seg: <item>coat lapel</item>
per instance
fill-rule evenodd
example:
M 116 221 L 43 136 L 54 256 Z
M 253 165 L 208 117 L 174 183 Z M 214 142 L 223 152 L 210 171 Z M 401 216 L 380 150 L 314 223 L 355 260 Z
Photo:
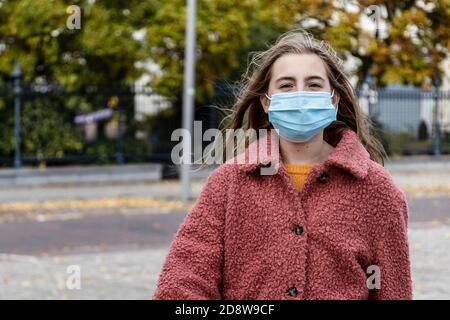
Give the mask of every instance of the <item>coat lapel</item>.
M 333 150 L 323 163 L 324 167 L 335 166 L 348 172 L 358 178 L 363 178 L 367 175 L 370 163 L 370 155 L 362 144 L 354 131 L 348 129 L 342 132 L 341 137 Z M 279 153 L 275 152 L 274 146 L 270 135 L 261 137 L 249 145 L 242 153 L 225 163 L 231 163 L 238 164 L 241 171 L 249 173 L 254 172 L 262 167 L 266 167 L 274 163 L 279 171 L 281 158 Z

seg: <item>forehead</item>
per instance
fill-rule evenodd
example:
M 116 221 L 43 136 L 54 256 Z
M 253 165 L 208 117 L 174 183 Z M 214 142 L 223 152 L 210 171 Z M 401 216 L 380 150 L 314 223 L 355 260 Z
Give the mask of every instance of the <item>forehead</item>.
M 327 74 L 325 64 L 320 57 L 315 54 L 306 53 L 308 54 L 287 54 L 282 56 L 276 60 L 272 67 L 272 81 L 275 81 L 278 77 L 290 75 L 296 77 L 303 78 L 307 76 L 313 75 L 317 75 L 321 76 L 325 79 L 327 79 Z

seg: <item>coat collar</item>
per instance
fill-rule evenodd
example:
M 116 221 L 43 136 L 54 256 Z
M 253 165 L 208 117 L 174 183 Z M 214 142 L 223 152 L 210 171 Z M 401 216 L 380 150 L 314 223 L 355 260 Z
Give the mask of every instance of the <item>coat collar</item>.
M 370 155 L 360 141 L 356 133 L 350 129 L 346 129 L 341 135 L 333 150 L 322 164 L 325 169 L 332 166 L 345 170 L 357 178 L 363 178 L 367 175 L 370 163 Z M 246 149 L 246 154 L 242 154 L 235 157 L 232 162 L 237 160 L 235 159 L 247 159 L 247 162 L 236 162 L 239 163 L 246 163 L 244 164 L 239 164 L 240 171 L 241 170 L 248 173 L 254 172 L 262 167 L 270 166 L 273 161 L 277 162 L 280 161 L 281 165 L 278 169 L 283 166 L 281 158 L 270 152 L 271 148 L 270 137 L 267 140 L 265 135 L 256 141 L 250 144 Z M 258 161 L 248 162 L 249 154 L 255 154 L 257 149 L 256 144 L 259 146 L 267 146 L 267 148 L 268 152 L 260 152 L 260 156 L 256 157 Z

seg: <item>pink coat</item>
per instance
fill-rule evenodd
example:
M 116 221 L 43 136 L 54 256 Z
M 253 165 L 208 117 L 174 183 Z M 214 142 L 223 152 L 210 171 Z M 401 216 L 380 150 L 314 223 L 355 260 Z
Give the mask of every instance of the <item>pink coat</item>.
M 160 274 L 153 299 L 272 299 L 276 300 L 325 299 L 412 299 L 412 289 L 409 251 L 407 237 L 408 209 L 404 194 L 394 183 L 389 173 L 380 165 L 371 160 L 368 153 L 352 130 L 346 130 L 324 162 L 314 165 L 301 191 L 296 191 L 282 163 L 276 175 L 260 175 L 258 169 L 271 161 L 271 157 L 262 158 L 257 164 L 223 164 L 210 175 L 204 188 L 195 205 L 188 214 L 177 232 Z

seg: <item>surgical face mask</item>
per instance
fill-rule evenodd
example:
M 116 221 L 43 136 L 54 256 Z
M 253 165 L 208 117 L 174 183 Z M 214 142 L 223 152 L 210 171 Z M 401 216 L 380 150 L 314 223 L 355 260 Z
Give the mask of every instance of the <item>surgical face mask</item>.
M 269 120 L 280 135 L 287 140 L 294 142 L 303 142 L 308 141 L 331 123 L 336 120 L 337 114 L 337 110 L 332 103 L 332 98 L 334 94 L 334 89 L 332 94 L 325 92 L 315 92 L 303 91 L 280 93 L 273 94 L 272 97 L 266 96 L 271 102 L 268 111 Z

